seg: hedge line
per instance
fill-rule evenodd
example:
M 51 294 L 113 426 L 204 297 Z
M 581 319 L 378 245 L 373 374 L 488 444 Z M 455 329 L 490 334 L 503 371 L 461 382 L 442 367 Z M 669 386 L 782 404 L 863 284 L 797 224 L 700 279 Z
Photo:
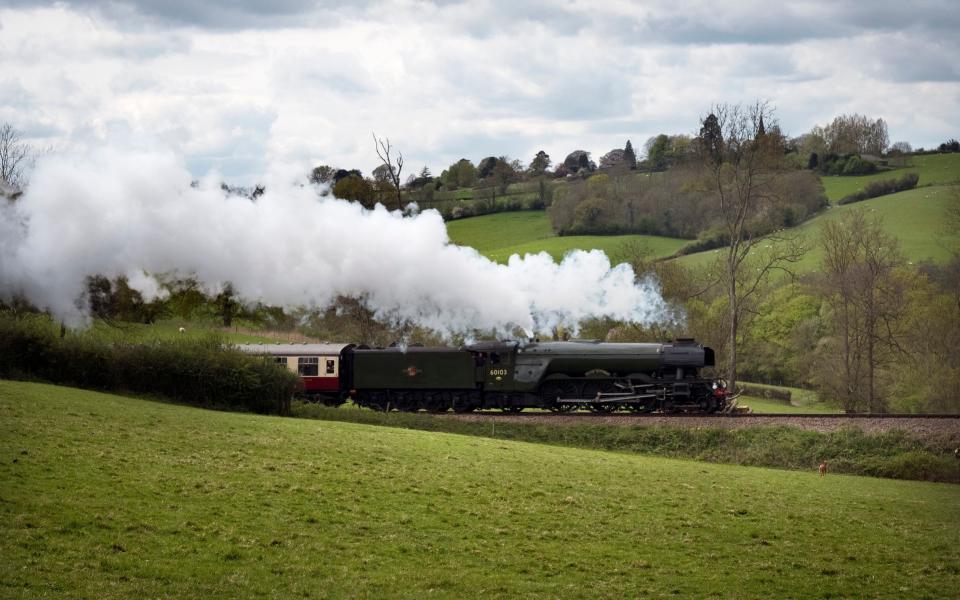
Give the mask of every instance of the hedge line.
M 0 378 L 17 379 L 37 379 L 49 382 L 102 391 L 156 394 L 178 402 L 200 406 L 257 412 L 288 414 L 292 396 L 301 384 L 296 376 L 263 359 L 224 347 L 220 339 L 214 337 L 198 340 L 159 341 L 145 344 L 112 343 L 72 333 L 59 337 L 48 322 L 20 320 L 3 315 L 0 319 Z
M 919 174 L 911 172 L 905 174 L 898 179 L 893 179 L 874 181 L 867 184 L 864 189 L 841 199 L 837 204 L 844 205 L 915 188 L 919 180 Z

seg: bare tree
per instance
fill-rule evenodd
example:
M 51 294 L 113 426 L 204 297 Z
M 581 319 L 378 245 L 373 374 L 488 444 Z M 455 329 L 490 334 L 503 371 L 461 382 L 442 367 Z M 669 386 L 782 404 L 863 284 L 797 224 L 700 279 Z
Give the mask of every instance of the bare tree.
M 0 181 L 15 187 L 23 187 L 25 178 L 25 172 L 30 165 L 33 155 L 30 145 L 23 140 L 20 132 L 7 122 L 0 126 Z
M 765 121 L 768 128 L 776 124 L 772 110 L 764 101 L 748 106 L 723 104 L 715 105 L 708 116 L 702 118 L 699 139 L 700 153 L 706 172 L 706 193 L 715 198 L 715 209 L 729 245 L 720 257 L 719 279 L 726 291 L 729 315 L 727 349 L 727 376 L 730 389 L 735 389 L 737 375 L 738 347 L 741 326 L 771 274 L 778 271 L 793 275 L 790 266 L 801 258 L 805 250 L 798 237 L 767 233 L 772 225 L 766 221 L 783 194 L 779 180 L 784 173 L 782 149 L 776 137 L 763 134 L 761 124 Z
M 834 326 L 833 347 L 840 357 L 825 356 L 825 361 L 835 365 L 833 376 L 825 376 L 822 383 L 829 393 L 840 400 L 848 412 L 866 409 L 872 412 L 883 412 L 885 404 L 878 390 L 878 370 L 890 361 L 899 349 L 899 339 L 902 335 L 903 317 L 907 309 L 907 280 L 897 272 L 904 262 L 897 240 L 884 231 L 880 218 L 868 219 L 862 210 L 855 210 L 843 219 L 824 223 L 820 243 L 825 253 L 821 262 L 824 273 L 825 298 L 831 309 L 831 320 Z
M 387 170 L 390 178 L 395 188 L 398 209 L 403 210 L 400 180 L 403 164 L 403 154 L 398 152 L 395 160 L 391 157 L 392 147 L 389 138 L 378 138 L 374 132 L 373 137 L 375 144 L 375 149 L 380 159 Z

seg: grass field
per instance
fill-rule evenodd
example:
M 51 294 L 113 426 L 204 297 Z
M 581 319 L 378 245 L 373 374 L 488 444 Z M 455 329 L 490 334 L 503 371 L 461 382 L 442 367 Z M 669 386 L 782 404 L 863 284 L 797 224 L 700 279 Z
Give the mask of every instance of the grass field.
M 794 413 L 798 414 L 811 413 L 823 414 L 840 412 L 837 407 L 833 407 L 821 402 L 815 391 L 783 386 L 776 386 L 754 383 L 747 383 L 752 387 L 791 391 L 791 399 L 789 403 L 782 401 L 745 395 L 739 398 L 739 404 L 749 406 L 755 413 Z
M 780 401 L 744 395 L 737 399 L 740 406 L 749 406 L 754 413 L 776 413 L 809 414 L 813 413 L 820 414 L 836 413 L 837 409 L 821 403 L 799 406 Z
M 924 186 L 950 184 L 960 182 L 960 153 L 921 155 L 909 157 L 910 166 L 865 176 L 822 176 L 821 180 L 828 198 L 831 202 L 835 202 L 862 189 L 870 182 L 898 178 L 909 172 L 914 172 L 920 175 L 918 186 Z
M 957 186 L 935 186 L 915 189 L 843 206 L 830 207 L 827 211 L 793 230 L 805 239 L 809 250 L 795 267 L 798 273 L 809 272 L 818 268 L 822 253 L 816 242 L 823 222 L 838 218 L 850 210 L 865 209 L 870 217 L 879 216 L 883 218 L 885 230 L 900 241 L 901 249 L 909 260 L 915 263 L 926 260 L 942 262 L 949 258 L 949 253 L 944 243 L 943 216 L 953 194 L 960 193 Z M 689 255 L 676 259 L 686 266 L 703 266 L 709 264 L 722 250 L 714 250 Z
M 93 319 L 88 327 L 72 329 L 69 335 L 89 336 L 94 338 L 113 342 L 136 343 L 169 340 L 200 339 L 216 336 L 224 341 L 237 344 L 250 343 L 272 343 L 278 341 L 278 337 L 290 336 L 291 341 L 304 341 L 300 339 L 293 340 L 299 335 L 295 332 L 281 333 L 263 331 L 259 332 L 248 324 L 238 322 L 234 328 L 225 328 L 213 321 L 195 320 L 163 319 L 150 324 L 123 322 L 109 322 L 99 319 Z M 34 318 L 37 323 L 58 330 L 60 324 L 44 315 L 22 316 L 21 318 Z M 180 327 L 184 327 L 184 332 L 180 332 Z
M 611 236 L 556 236 L 550 225 L 548 216 L 543 210 L 501 213 L 453 221 L 447 224 L 448 234 L 454 243 L 475 248 L 482 254 L 493 260 L 504 263 L 514 254 L 538 253 L 545 250 L 556 260 L 561 260 L 566 253 L 575 249 L 599 249 L 615 259 L 622 248 L 628 242 L 640 242 L 648 245 L 653 257 L 669 256 L 685 244 L 687 240 L 655 236 L 633 235 Z
M 870 181 L 897 178 L 908 172 L 918 172 L 921 188 L 832 209 L 802 225 L 796 229 L 813 242 L 820 223 L 855 207 L 861 207 L 883 216 L 888 230 L 900 240 L 907 259 L 917 262 L 924 260 L 942 261 L 949 257 L 939 238 L 943 211 L 947 205 L 952 188 L 943 185 L 960 181 L 960 154 L 911 156 L 911 166 L 862 177 L 821 177 L 828 198 L 834 202 L 861 189 Z M 622 245 L 629 241 L 642 241 L 650 247 L 653 257 L 670 256 L 685 244 L 686 240 L 653 236 L 579 236 L 557 237 L 553 232 L 546 214 L 543 210 L 501 213 L 453 221 L 446 224 L 452 243 L 472 247 L 493 260 L 504 262 L 512 255 L 548 251 L 557 261 L 572 249 L 601 249 L 616 260 Z M 682 265 L 702 265 L 708 263 L 715 252 L 710 251 L 680 258 Z M 814 270 L 820 258 L 819 251 L 809 253 L 800 265 L 800 272 Z
M 938 598 L 960 585 L 960 490 L 959 486 L 726 466 L 352 424 L 220 413 L 56 387 L 0 381 L 0 597 L 180 598 L 239 597 L 515 597 L 614 598 L 652 596 L 741 598 L 882 597 Z

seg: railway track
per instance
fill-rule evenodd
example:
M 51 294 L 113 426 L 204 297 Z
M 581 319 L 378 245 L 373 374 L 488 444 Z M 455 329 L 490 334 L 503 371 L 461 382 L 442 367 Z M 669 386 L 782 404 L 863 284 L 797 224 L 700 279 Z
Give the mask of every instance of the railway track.
M 535 412 L 508 413 L 492 410 L 476 412 L 472 414 L 508 418 L 533 418 L 544 417 L 554 419 L 574 418 L 581 419 L 604 419 L 608 418 L 629 419 L 676 418 L 742 419 L 751 419 L 773 417 L 780 418 L 784 417 L 818 419 L 828 418 L 833 419 L 960 419 L 960 414 L 911 414 L 889 413 L 679 413 L 633 413 L 625 412 L 603 413 L 579 412 L 553 413 L 545 411 Z

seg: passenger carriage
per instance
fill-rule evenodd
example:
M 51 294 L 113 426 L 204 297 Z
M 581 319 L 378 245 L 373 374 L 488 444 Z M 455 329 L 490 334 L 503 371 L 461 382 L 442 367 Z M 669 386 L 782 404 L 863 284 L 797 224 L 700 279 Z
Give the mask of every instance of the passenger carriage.
M 309 399 L 323 402 L 329 405 L 338 405 L 343 403 L 340 381 L 341 373 L 349 366 L 344 359 L 344 352 L 353 346 L 349 344 L 291 344 L 247 344 L 237 345 L 238 349 L 244 352 L 272 357 L 277 364 L 300 376 L 303 383 L 303 392 Z

